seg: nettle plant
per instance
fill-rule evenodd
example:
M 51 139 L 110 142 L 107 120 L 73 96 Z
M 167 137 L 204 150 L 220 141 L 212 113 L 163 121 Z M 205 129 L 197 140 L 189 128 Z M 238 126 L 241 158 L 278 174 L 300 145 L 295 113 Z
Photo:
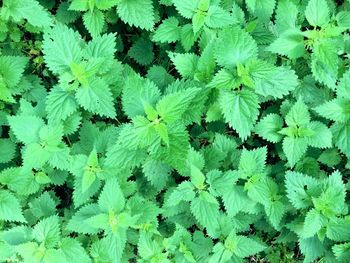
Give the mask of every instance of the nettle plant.
M 3 0 L 0 7 L 0 261 L 34 263 L 100 263 L 141 262 L 161 263 L 296 262 L 350 262 L 349 172 L 350 164 L 350 71 L 349 67 L 350 37 L 350 2 L 329 0 L 43 0 Z

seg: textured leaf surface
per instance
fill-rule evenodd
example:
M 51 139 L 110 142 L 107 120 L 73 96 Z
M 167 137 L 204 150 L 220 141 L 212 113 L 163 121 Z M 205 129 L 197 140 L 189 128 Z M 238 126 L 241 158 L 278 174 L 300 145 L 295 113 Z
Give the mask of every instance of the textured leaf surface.
M 257 119 L 259 111 L 259 106 L 257 96 L 253 93 L 249 91 L 244 91 L 235 93 L 222 92 L 219 100 L 221 109 L 223 113 L 225 119 L 228 124 L 237 131 L 239 135 L 242 139 L 246 139 L 250 134 Z
M 78 63 L 82 57 L 82 53 L 80 35 L 74 31 L 70 28 L 61 24 L 59 24 L 47 31 L 44 35 L 43 49 L 44 57 L 46 63 L 49 69 L 54 73 L 59 74 L 69 70 L 72 62 Z
M 121 0 L 117 7 L 117 12 L 123 22 L 127 23 L 130 25 L 138 27 L 142 29 L 151 30 L 154 25 L 154 19 L 153 2 L 150 0 Z
M 17 222 L 26 222 L 26 219 L 24 218 L 20 204 L 18 200 L 10 191 L 6 190 L 1 190 L 0 193 L 0 220 L 10 221 Z
M 215 46 L 215 55 L 217 62 L 220 66 L 227 67 L 232 67 L 237 66 L 238 63 L 243 64 L 247 62 L 251 59 L 255 59 L 257 56 L 257 45 L 255 41 L 248 33 L 237 27 L 227 28 L 220 32 L 217 40 Z

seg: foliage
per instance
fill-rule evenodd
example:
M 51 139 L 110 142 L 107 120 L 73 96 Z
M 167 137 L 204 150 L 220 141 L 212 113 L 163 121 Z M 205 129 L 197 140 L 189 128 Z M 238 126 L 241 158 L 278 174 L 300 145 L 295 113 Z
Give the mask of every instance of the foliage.
M 349 173 L 350 163 L 350 1 L 317 0 L 161 0 L 2 0 L 0 9 L 0 261 L 34 263 L 94 263 L 147 262 L 155 263 L 296 262 L 349 262 L 350 254 Z

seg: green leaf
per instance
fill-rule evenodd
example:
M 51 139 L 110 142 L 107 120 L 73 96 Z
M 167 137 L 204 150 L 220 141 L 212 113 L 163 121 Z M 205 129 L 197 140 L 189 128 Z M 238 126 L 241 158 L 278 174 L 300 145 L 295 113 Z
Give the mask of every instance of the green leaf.
M 276 26 L 279 32 L 283 32 L 289 30 L 289 29 L 293 30 L 296 26 L 298 15 L 299 10 L 295 3 L 291 1 L 287 0 L 281 0 L 283 1 L 278 1 L 278 4 L 276 12 Z
M 0 138 L 0 164 L 9 162 L 14 158 L 16 151 L 16 144 L 14 143 L 9 139 L 4 139 Z
M 249 9 L 258 19 L 263 20 L 268 20 L 271 16 L 273 12 L 275 5 L 275 0 L 246 0 L 247 7 L 249 8 Z
M 25 260 L 30 262 L 30 260 L 34 258 L 35 254 L 35 253 L 38 249 L 38 244 L 35 242 L 28 242 L 26 243 L 21 245 L 17 247 L 17 253 Z M 41 255 L 42 258 L 45 255 Z
M 201 13 L 202 12 L 196 12 L 192 18 L 193 31 L 196 35 L 203 27 L 205 23 L 205 18 L 206 18 L 205 14 Z
M 336 91 L 338 98 L 344 98 L 350 100 L 350 87 L 349 89 L 350 83 L 350 70 L 347 70 L 343 75 L 338 84 Z
M 328 23 L 330 19 L 329 14 L 329 8 L 326 0 L 309 0 L 308 4 L 305 11 L 305 16 L 311 26 L 319 26 L 321 27 Z
M 220 242 L 221 243 L 217 243 L 213 248 L 213 253 L 210 258 L 209 261 L 209 263 L 221 263 L 230 262 L 234 255 L 229 249 L 226 249 L 224 245 Z M 233 260 L 232 262 L 240 262 L 236 260 L 236 261 Z
M 26 66 L 28 61 L 26 57 L 12 56 L 0 56 L 0 100 L 11 103 L 15 102 L 13 95 L 18 94 L 18 84 L 19 84 Z
M 301 233 L 301 237 L 305 239 L 313 236 L 322 228 L 323 224 L 322 215 L 315 209 L 310 209 L 312 210 L 308 211 L 305 217 L 305 219 L 302 232 Z
M 337 13 L 336 18 L 336 19 L 338 26 L 346 28 L 350 27 L 349 26 L 349 17 L 350 19 L 349 14 L 345 11 L 341 11 Z
M 47 249 L 44 256 L 43 261 L 46 262 L 59 263 L 63 261 L 64 262 L 68 262 L 63 260 L 65 260 L 65 258 L 64 254 L 61 250 L 55 249 Z
M 339 61 L 337 48 L 337 44 L 332 41 L 321 41 L 314 45 L 313 51 L 311 58 L 311 69 L 314 77 L 318 81 L 326 85 L 332 89 L 335 89 L 335 84 L 337 80 L 338 75 Z
M 301 31 L 297 29 L 288 29 L 280 35 L 279 36 L 274 42 L 272 42 L 268 48 L 269 51 L 285 56 L 287 56 L 291 59 L 295 59 L 299 58 L 303 56 L 305 52 L 304 43 L 304 37 Z
M 108 34 L 102 34 L 104 35 L 94 37 L 91 41 L 88 42 L 85 52 L 90 56 L 94 58 L 98 58 L 100 59 L 104 57 L 105 58 L 109 60 L 112 56 L 113 58 L 116 51 L 116 38 L 115 34 L 110 33 Z
M 142 29 L 150 30 L 153 28 L 155 21 L 153 6 L 153 0 L 120 0 L 117 7 L 117 12 L 123 22 L 128 23 L 129 25 L 138 27 Z
M 23 166 L 28 169 L 41 169 L 44 165 L 50 158 L 50 152 L 46 149 L 45 149 L 38 143 L 30 143 L 25 149 L 22 156 L 23 160 Z
M 21 79 L 28 61 L 29 60 L 25 57 L 15 56 L 0 56 L 0 74 L 2 77 L 4 82 L 7 87 L 12 88 L 17 87 Z
M 162 22 L 154 33 L 152 37 L 152 40 L 157 42 L 164 43 L 172 43 L 177 41 L 180 40 L 181 36 L 181 27 L 179 26 L 179 22 L 177 18 L 175 17 L 170 17 L 168 18 L 163 20 Z
M 26 196 L 37 192 L 39 188 L 39 184 L 37 183 L 35 179 L 34 174 L 32 171 L 28 171 L 24 169 L 20 169 L 23 167 L 18 167 L 14 168 L 11 168 L 3 170 L 0 174 L 0 182 L 5 185 L 12 191 L 18 194 Z
M 265 210 L 269 220 L 274 228 L 278 230 L 281 228 L 280 224 L 283 216 L 286 212 L 285 204 L 279 201 L 273 201 L 275 202 L 270 202 L 266 207 L 265 205 Z
M 136 75 L 132 75 L 127 78 L 123 90 L 122 99 L 122 103 L 123 109 L 127 115 L 131 118 L 135 117 L 138 115 L 145 115 L 145 106 L 149 105 L 153 106 L 158 100 L 160 96 L 160 92 L 156 85 L 148 79 L 144 79 Z
M 325 186 L 326 189 L 318 197 L 313 199 L 314 207 L 323 214 L 328 217 L 333 217 L 342 213 L 344 213 L 345 206 L 345 186 L 342 179 L 342 175 L 337 171 L 335 171 L 329 176 Z
M 341 159 L 340 155 L 337 149 L 335 148 L 331 148 L 333 149 L 328 149 L 323 151 L 321 155 L 319 156 L 318 161 L 328 166 L 328 167 L 332 167 L 337 165 L 340 163 Z
M 294 90 L 298 85 L 298 79 L 294 71 L 284 67 L 276 67 L 268 63 L 262 61 L 254 61 L 247 66 L 249 74 L 252 79 L 254 83 L 255 91 L 259 94 L 265 96 L 271 96 L 275 98 L 281 98 L 289 93 L 289 92 Z
M 90 154 L 87 160 L 86 165 L 84 168 L 84 170 L 82 180 L 82 190 L 83 192 L 87 191 L 90 187 L 95 181 L 98 174 L 99 173 L 102 171 L 99 165 L 98 158 L 97 154 L 96 149 L 93 149 Z
M 73 93 L 64 90 L 59 86 L 55 86 L 50 92 L 48 96 L 47 95 L 46 106 L 46 111 L 47 109 L 49 119 L 53 120 L 54 121 L 64 120 L 71 115 L 77 110 L 78 106 Z
M 299 242 L 299 247 L 302 253 L 305 257 L 304 261 L 307 262 L 311 262 L 322 256 L 324 254 L 325 250 L 324 246 L 317 236 L 312 237 L 307 239 L 300 239 Z
M 29 227 L 27 227 L 22 225 L 20 226 L 16 226 L 9 229 L 3 231 L 2 234 L 2 240 L 6 242 L 8 244 L 12 246 L 16 246 L 30 241 L 32 240 L 32 229 Z
M 276 143 L 282 140 L 283 136 L 281 134 L 277 133 L 282 129 L 283 125 L 283 120 L 279 115 L 275 114 L 269 114 L 260 120 L 258 124 L 255 127 L 255 132 L 264 139 L 274 143 Z
M 147 179 L 154 186 L 158 189 L 163 189 L 168 181 L 170 176 L 171 168 L 166 164 L 157 160 L 149 159 L 143 164 L 143 172 Z
M 243 258 L 253 255 L 254 255 L 264 250 L 266 247 L 265 245 L 259 242 L 247 237 L 243 236 L 236 236 L 236 242 L 237 246 L 234 252 L 238 257 Z
M 308 144 L 313 147 L 322 148 L 330 148 L 332 145 L 332 135 L 331 131 L 327 126 L 320 122 L 316 121 L 312 122 L 311 122 L 309 127 L 314 133 L 315 134 L 309 137 L 308 138 Z
M 153 47 L 153 43 L 147 39 L 143 38 L 139 38 L 138 40 L 134 42 L 128 53 L 128 55 L 141 65 L 148 65 L 152 63 L 154 59 Z
M 199 197 L 195 197 L 191 203 L 191 211 L 194 216 L 198 221 L 200 224 L 209 229 L 208 230 L 208 231 L 212 231 L 216 229 L 217 226 L 218 228 L 218 222 L 217 220 L 219 216 L 219 205 L 217 200 L 211 195 L 207 192 L 205 191 L 200 192 Z
M 333 139 L 334 143 L 338 149 L 348 157 L 350 157 L 350 122 L 345 122 L 347 123 L 334 123 L 331 127 L 331 131 L 333 135 Z
M 161 253 L 161 246 L 154 240 L 152 238 L 150 234 L 143 232 L 142 233 L 141 231 L 140 236 L 138 243 L 138 250 L 143 260 L 151 260 L 153 256 L 156 257 L 160 257 Z
M 105 24 L 105 20 L 104 15 L 102 12 L 97 9 L 92 10 L 94 11 L 89 11 L 84 14 L 83 17 L 83 21 L 86 28 L 89 32 L 93 38 L 94 38 L 100 35 L 102 31 Z
M 217 170 L 211 170 L 211 171 L 207 173 L 206 178 L 207 176 L 207 181 L 210 186 L 209 191 L 211 193 L 215 196 L 224 195 L 228 193 L 231 189 L 231 187 L 230 183 L 234 181 L 235 177 L 235 173 L 230 171 L 227 172 L 223 174 L 221 171 Z
M 18 200 L 10 191 L 6 190 L 0 190 L 0 220 L 10 221 L 15 222 L 26 222 L 26 220 L 23 216 L 22 211 L 20 204 Z
M 234 23 L 236 23 L 235 18 L 230 15 L 230 13 L 226 12 L 224 9 L 219 6 L 211 5 L 208 10 L 207 14 L 205 18 L 205 23 L 208 27 L 213 28 L 222 28 L 226 26 L 228 26 Z
M 89 8 L 89 0 L 72 0 L 72 1 L 69 7 L 69 10 L 78 11 L 87 11 Z
M 327 225 L 327 227 L 326 236 L 330 239 L 336 241 L 346 241 L 350 240 L 350 232 L 348 231 L 350 224 L 349 216 L 345 218 L 334 218 L 329 221 Z
M 115 263 L 119 263 L 121 260 L 126 243 L 126 236 L 125 232 L 121 231 L 118 231 L 118 232 L 114 234 L 110 234 L 102 240 L 104 246 L 107 250 L 110 260 L 110 262 Z
M 69 166 L 70 153 L 70 149 L 65 145 L 62 142 L 62 144 L 56 147 L 57 146 L 50 147 L 48 150 L 50 154 L 50 157 L 48 161 L 51 167 L 56 168 L 62 170 L 67 170 Z
M 68 222 L 67 226 L 67 230 L 74 232 L 86 234 L 96 234 L 100 231 L 97 227 L 90 225 L 86 223 L 89 219 L 99 214 L 100 212 L 99 206 L 96 204 L 90 204 L 83 207 L 76 212 Z
M 57 24 L 56 26 L 45 32 L 44 37 L 43 46 L 43 50 L 45 62 L 50 70 L 55 74 L 61 74 L 65 72 L 69 72 L 72 63 L 79 63 L 82 57 L 81 38 L 79 34 L 70 28 L 66 26 L 61 24 Z
M 170 143 L 169 140 L 168 129 L 166 125 L 164 123 L 160 123 L 154 126 L 157 133 L 165 144 L 166 144 L 168 147 Z
M 98 202 L 100 209 L 105 212 L 113 211 L 118 213 L 119 212 L 124 208 L 125 204 L 125 199 L 121 189 L 118 182 L 116 178 L 114 178 L 107 181 L 100 195 Z
M 96 7 L 100 10 L 106 10 L 110 9 L 119 3 L 119 0 L 97 0 L 95 3 Z
M 258 117 L 259 111 L 258 97 L 252 92 L 248 90 L 245 90 L 237 92 L 221 92 L 219 99 L 220 107 L 222 111 L 226 122 L 228 122 L 231 127 L 237 131 L 241 139 L 245 139 L 249 136 Z
M 194 186 L 191 182 L 187 181 L 185 181 L 178 185 L 171 193 L 165 203 L 165 206 L 168 207 L 174 206 L 178 205 L 181 201 L 192 201 L 195 197 Z
M 233 188 L 228 192 L 223 195 L 223 199 L 225 208 L 229 216 L 233 217 L 237 215 L 237 213 L 244 211 L 245 212 L 250 212 L 252 208 L 256 205 L 256 202 L 251 200 L 247 195 L 243 187 L 239 186 L 236 186 Z
M 199 60 L 198 56 L 192 53 L 178 54 L 180 53 L 170 53 L 169 56 L 171 60 L 175 66 L 176 70 L 178 71 L 183 78 L 194 78 L 195 72 L 197 68 L 198 60 Z
M 236 66 L 239 64 L 244 64 L 252 59 L 256 59 L 258 51 L 256 42 L 248 33 L 237 27 L 230 27 L 219 31 L 218 38 L 215 43 L 215 50 L 214 54 L 218 64 L 223 67 L 231 68 Z
M 10 126 L 11 129 L 15 135 L 16 135 L 17 139 L 26 144 L 34 143 L 39 141 L 39 133 L 40 129 L 44 126 L 44 123 L 42 119 L 34 116 L 9 116 L 8 119 Z M 30 127 L 30 129 L 27 128 Z
M 56 200 L 55 201 L 51 195 L 50 196 L 51 193 L 46 191 L 38 197 L 33 200 L 30 204 L 31 209 L 31 213 L 37 218 L 48 217 L 54 215 L 56 212 L 56 207 L 58 203 Z
M 195 165 L 191 165 L 190 171 L 191 181 L 196 188 L 199 189 L 203 189 L 205 181 L 205 179 L 206 179 L 204 175 Z
M 299 99 L 291 108 L 287 115 L 286 116 L 285 120 L 287 125 L 291 127 L 302 126 L 307 126 L 310 122 L 310 116 L 307 105 L 301 100 L 303 99 Z
M 91 196 L 93 196 L 99 189 L 101 185 L 100 180 L 94 180 L 88 188 L 84 189 L 86 191 L 83 191 L 83 181 L 80 174 L 79 173 L 79 178 L 75 178 L 74 183 L 73 201 L 75 206 L 78 207 L 83 204 L 87 202 Z M 79 167 L 82 171 L 85 167 L 84 168 L 85 163 L 80 167 Z
M 173 4 L 174 4 L 177 11 L 184 17 L 190 19 L 192 18 L 194 14 L 197 7 L 199 1 L 197 0 L 172 0 Z
M 348 242 L 346 243 L 333 245 L 332 250 L 336 258 L 341 262 L 346 262 L 350 256 L 350 243 Z
M 312 198 L 311 200 L 312 195 L 316 194 L 319 189 L 319 184 L 317 180 L 309 176 L 296 172 L 287 171 L 285 175 L 285 184 L 287 191 L 287 196 L 293 206 L 297 209 L 304 209 L 312 205 Z
M 199 88 L 190 88 L 185 90 L 172 93 L 163 97 L 156 105 L 156 109 L 160 117 L 167 123 L 174 122 L 180 119 L 182 116 L 188 109 L 192 101 L 199 92 Z
M 99 78 L 94 78 L 96 79 L 91 80 L 89 84 L 81 86 L 77 91 L 75 96 L 79 104 L 85 109 L 90 112 L 98 114 L 101 116 L 105 116 L 110 118 L 114 118 L 116 114 L 116 110 L 115 110 L 113 97 L 110 89 L 103 79 Z
M 135 127 L 133 132 L 135 136 L 136 143 L 140 145 L 140 147 L 146 147 L 151 145 L 156 141 L 159 136 L 160 138 L 159 134 L 156 129 L 155 126 L 160 124 L 157 120 L 152 123 L 146 118 L 142 116 L 138 116 L 133 119 L 134 127 Z
M 198 38 L 198 34 L 194 34 L 191 24 L 185 24 L 181 29 L 181 38 L 180 40 L 182 45 L 186 52 L 188 52 L 195 43 L 196 39 Z
M 336 98 L 321 105 L 315 108 L 316 112 L 323 117 L 338 122 L 347 122 L 350 118 L 350 108 L 349 101 L 348 99 L 340 98 Z
M 292 168 L 296 163 L 297 163 L 306 152 L 308 145 L 308 141 L 306 138 L 302 138 L 284 137 L 282 145 L 283 151 L 287 158 L 288 162 Z
M 237 84 L 236 76 L 227 70 L 225 69 L 220 69 L 215 75 L 212 80 L 208 85 L 210 87 L 221 89 L 227 89 L 230 87 L 235 87 L 239 84 Z
M 70 238 L 63 238 L 61 241 L 60 249 L 64 254 L 67 261 L 67 262 L 72 263 L 90 263 L 91 261 L 87 253 L 81 244 L 76 239 Z
M 52 20 L 48 12 L 35 0 L 4 0 L 4 8 L 6 8 L 7 16 L 11 16 L 18 23 L 21 19 L 25 19 L 32 25 L 38 27 L 44 28 L 48 27 L 52 25 Z
M 44 243 L 45 247 L 48 248 L 54 248 L 59 241 L 60 239 L 60 232 L 59 217 L 55 215 L 50 217 L 49 217 L 40 221 L 39 223 L 34 226 L 33 231 L 33 236 L 36 241 L 40 243 Z
M 241 154 L 239 165 L 239 172 L 245 175 L 245 177 L 246 177 L 261 173 L 265 170 L 266 161 L 267 157 L 267 149 L 266 147 L 262 147 L 252 150 L 248 150 L 244 149 Z

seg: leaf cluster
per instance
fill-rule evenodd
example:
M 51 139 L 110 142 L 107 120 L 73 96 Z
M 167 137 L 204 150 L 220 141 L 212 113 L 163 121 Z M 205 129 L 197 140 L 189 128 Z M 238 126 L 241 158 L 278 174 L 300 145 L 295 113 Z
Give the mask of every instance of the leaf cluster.
M 315 262 L 350 262 L 349 170 L 350 166 L 350 1 L 315 0 L 4 0 L 0 4 L 0 261 L 32 263 L 103 263 L 138 262 L 142 263 Z

